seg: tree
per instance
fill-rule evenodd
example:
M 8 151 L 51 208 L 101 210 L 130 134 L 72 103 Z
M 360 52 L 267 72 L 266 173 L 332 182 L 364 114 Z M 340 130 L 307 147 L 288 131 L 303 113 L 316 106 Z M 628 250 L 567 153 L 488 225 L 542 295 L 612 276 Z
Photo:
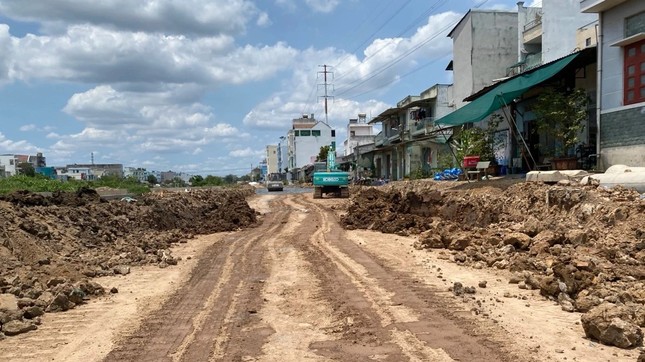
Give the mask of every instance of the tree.
M 327 145 L 328 146 L 322 146 L 316 159 L 317 162 L 325 162 L 327 159 L 328 154 L 331 150 L 331 146 Z
M 587 118 L 587 109 L 588 97 L 583 89 L 577 89 L 572 92 L 566 93 L 551 89 L 547 89 L 538 99 L 533 108 L 536 118 L 537 129 L 545 134 L 550 135 L 555 139 L 555 143 L 553 147 L 553 155 L 557 157 L 564 157 L 578 142 L 578 138 L 585 126 L 584 122 Z
M 35 177 L 36 174 L 35 169 L 31 163 L 26 162 L 22 162 L 17 165 L 18 170 L 19 174 L 21 174 L 30 177 Z
M 226 175 L 223 180 L 225 184 L 234 184 L 237 182 L 238 178 L 236 175 L 230 174 L 228 175 Z
M 154 175 L 150 174 L 147 178 L 147 182 L 152 185 L 154 185 L 158 183 L 158 181 L 156 177 Z
M 200 175 L 194 175 L 189 179 L 189 183 L 193 186 L 196 187 L 205 185 L 204 184 L 204 178 Z

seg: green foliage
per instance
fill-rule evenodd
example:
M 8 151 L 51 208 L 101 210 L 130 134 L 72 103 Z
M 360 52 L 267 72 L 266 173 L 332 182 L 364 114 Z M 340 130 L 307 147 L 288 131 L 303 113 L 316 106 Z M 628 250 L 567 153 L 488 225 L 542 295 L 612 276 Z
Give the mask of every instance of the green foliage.
M 22 162 L 17 165 L 18 173 L 25 176 L 34 177 L 36 174 L 35 169 L 31 163 L 26 162 Z
M 29 177 L 25 175 L 18 175 L 7 178 L 0 179 L 0 194 L 4 194 L 19 190 L 24 190 L 34 192 L 53 192 L 58 191 L 73 192 L 82 187 L 96 188 L 101 187 L 106 187 L 120 189 L 127 189 L 129 193 L 137 195 L 150 191 L 147 185 L 139 183 L 137 179 L 131 178 L 122 179 L 115 176 L 105 176 L 98 180 L 94 181 L 78 181 L 73 179 L 66 181 L 54 180 L 42 175 L 37 174 L 33 177 Z
M 328 146 L 322 146 L 316 159 L 317 162 L 326 162 L 328 153 L 331 151 L 331 146 L 327 145 Z
M 158 183 L 157 177 L 151 174 L 147 176 L 147 181 L 150 185 L 154 185 Z
M 196 187 L 203 186 L 204 184 L 204 178 L 200 175 L 194 175 L 189 179 L 189 183 L 193 186 Z
M 455 163 L 454 157 L 452 153 L 447 150 L 444 153 L 443 151 L 438 154 L 437 161 L 437 167 L 441 170 L 449 169 L 454 167 Z
M 456 141 L 456 153 L 457 159 L 461 162 L 465 156 L 476 155 L 480 156 L 480 160 L 485 161 L 495 161 L 495 153 L 502 146 L 501 141 L 495 138 L 495 134 L 503 118 L 500 114 L 492 114 L 489 120 L 486 128 L 473 127 L 469 128 L 462 127 L 461 131 L 458 135 Z
M 578 136 L 584 129 L 584 122 L 587 118 L 587 107 L 588 99 L 584 89 L 577 89 L 567 94 L 553 89 L 548 89 L 539 97 L 536 103 L 532 108 L 537 117 L 536 124 L 538 131 L 552 136 L 556 142 L 553 151 L 554 156 L 558 157 L 566 155 L 578 142 Z
M 409 177 L 413 180 L 418 179 L 423 179 L 428 178 L 432 176 L 432 175 L 431 171 L 425 170 L 421 167 L 416 168 L 413 172 L 412 171 Z

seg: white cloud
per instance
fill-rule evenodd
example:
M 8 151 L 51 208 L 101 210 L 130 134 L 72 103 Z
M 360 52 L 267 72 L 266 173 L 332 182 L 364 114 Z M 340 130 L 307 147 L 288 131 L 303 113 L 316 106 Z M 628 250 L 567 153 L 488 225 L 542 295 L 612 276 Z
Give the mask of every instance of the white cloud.
M 245 30 L 246 22 L 258 11 L 252 1 L 244 0 L 140 0 L 136 1 L 126 0 L 106 0 L 90 2 L 83 0 L 55 0 L 41 1 L 3 0 L 0 4 L 0 13 L 18 19 L 43 23 L 45 30 L 51 33 L 65 28 L 67 24 L 90 24 L 113 29 L 122 29 L 137 32 L 154 32 L 174 34 L 187 34 L 210 35 L 240 33 Z
M 9 27 L 4 24 L 0 24 L 0 85 L 10 80 L 11 76 L 10 71 L 13 60 L 13 50 L 12 39 L 9 33 Z
M 269 16 L 266 12 L 263 12 L 259 14 L 258 17 L 256 24 L 261 27 L 267 27 L 273 24 Z
M 305 0 L 305 2 L 313 11 L 323 13 L 330 13 L 340 4 L 340 0 Z
M 183 36 L 113 31 L 87 25 L 77 25 L 69 28 L 66 33 L 59 36 L 42 36 L 30 35 L 14 40 L 15 59 L 11 74 L 16 78 L 24 80 L 39 78 L 96 83 L 170 83 L 179 84 L 194 83 L 208 85 L 238 84 L 266 79 L 281 70 L 288 69 L 296 58 L 298 52 L 281 42 L 271 46 L 254 47 L 249 45 L 235 49 L 233 37 L 227 36 L 217 36 L 192 39 Z
M 525 6 L 529 7 L 541 7 L 542 5 L 543 0 L 533 0 L 527 5 Z
M 19 130 L 25 132 L 36 130 L 36 125 L 32 124 L 28 124 L 20 127 Z
M 247 147 L 248 148 L 234 150 L 230 152 L 229 151 L 229 156 L 237 158 L 259 157 L 263 156 L 264 154 L 264 150 L 252 150 L 251 148 Z
M 32 144 L 25 140 L 15 141 L 9 139 L 0 131 L 0 153 L 28 153 L 40 151 L 40 149 Z

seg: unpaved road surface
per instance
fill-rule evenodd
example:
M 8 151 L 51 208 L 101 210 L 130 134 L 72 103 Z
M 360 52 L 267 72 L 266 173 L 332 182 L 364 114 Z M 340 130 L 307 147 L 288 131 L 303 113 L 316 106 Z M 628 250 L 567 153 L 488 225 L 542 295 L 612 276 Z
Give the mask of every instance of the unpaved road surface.
M 338 224 L 339 205 L 346 201 L 329 199 L 313 200 L 310 194 L 254 195 L 249 204 L 260 213 L 258 226 L 244 230 L 199 237 L 177 247 L 172 253 L 184 259 L 177 267 L 164 269 L 137 267 L 129 275 L 103 278 L 100 283 L 118 287 L 119 293 L 94 300 L 65 313 L 47 313 L 39 330 L 0 341 L 0 360 L 7 361 L 418 361 L 635 361 L 639 351 L 602 346 L 584 339 L 578 313 L 566 313 L 534 291 L 523 291 L 521 298 L 502 298 L 510 289 L 505 272 L 468 269 L 449 262 L 439 255 L 413 249 L 414 238 L 363 231 L 345 231 Z M 484 314 L 471 312 L 470 305 L 456 298 L 447 288 L 456 280 L 474 286 L 485 279 L 489 286 L 478 290 L 475 298 Z

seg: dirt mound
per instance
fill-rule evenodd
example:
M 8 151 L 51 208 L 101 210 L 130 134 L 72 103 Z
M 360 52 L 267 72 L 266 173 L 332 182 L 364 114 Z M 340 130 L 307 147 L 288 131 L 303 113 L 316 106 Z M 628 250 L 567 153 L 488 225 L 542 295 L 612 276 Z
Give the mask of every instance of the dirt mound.
M 574 186 L 566 183 L 552 186 L 535 183 L 521 183 L 506 185 L 504 189 L 488 187 L 457 189 L 438 188 L 431 183 L 406 182 L 391 185 L 387 188 L 366 188 L 355 192 L 347 213 L 341 217 L 341 223 L 348 229 L 368 229 L 403 235 L 419 235 L 418 248 L 450 249 L 454 262 L 479 268 L 507 269 L 517 274 L 519 288 L 539 289 L 541 294 L 558 302 L 564 310 L 586 312 L 605 302 L 627 309 L 623 319 L 645 328 L 645 202 L 637 192 L 621 188 L 609 190 L 592 186 Z
M 0 198 L 0 296 L 14 295 L 20 307 L 14 311 L 0 305 L 0 328 L 11 335 L 16 326 L 2 327 L 10 321 L 17 320 L 23 323 L 34 320 L 32 324 L 37 324 L 40 313 L 29 314 L 26 309 L 36 307 L 49 311 L 67 310 L 92 295 L 104 292 L 102 287 L 91 283 L 91 277 L 127 273 L 130 265 L 155 264 L 164 267 L 178 263 L 169 250 L 172 243 L 184 242 L 195 235 L 234 230 L 255 225 L 256 213 L 244 200 L 252 190 L 221 190 L 213 189 L 182 192 L 150 193 L 133 202 L 103 200 L 93 189 L 81 189 L 74 193 L 55 192 L 51 197 L 25 192 L 16 192 Z

